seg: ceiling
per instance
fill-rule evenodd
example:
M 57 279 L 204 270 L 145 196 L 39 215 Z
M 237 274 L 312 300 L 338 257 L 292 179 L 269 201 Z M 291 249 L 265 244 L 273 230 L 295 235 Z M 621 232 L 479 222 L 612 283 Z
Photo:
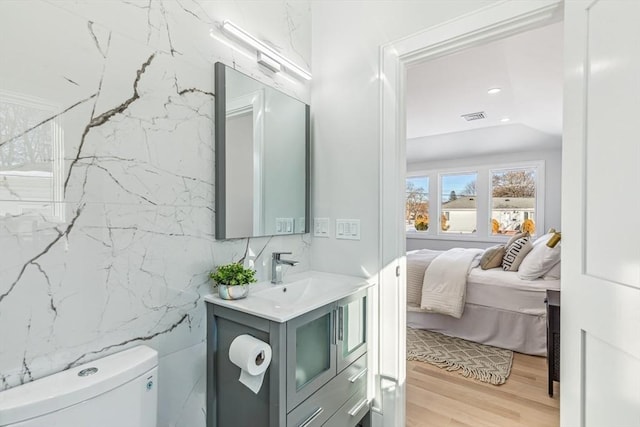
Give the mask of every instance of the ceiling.
M 406 105 L 407 121 L 407 163 L 413 163 L 456 158 L 461 156 L 488 155 L 509 152 L 560 148 L 562 134 L 563 44 L 562 23 L 557 23 L 413 66 L 408 69 Z M 486 114 L 486 119 L 467 122 L 461 115 L 482 111 Z M 487 94 L 489 88 L 502 88 L 498 94 Z M 500 120 L 506 117 L 510 120 L 505 122 Z

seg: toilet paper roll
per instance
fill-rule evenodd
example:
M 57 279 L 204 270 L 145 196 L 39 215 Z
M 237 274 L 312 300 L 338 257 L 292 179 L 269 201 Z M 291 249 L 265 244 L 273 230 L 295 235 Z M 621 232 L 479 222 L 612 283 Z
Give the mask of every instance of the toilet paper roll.
M 232 342 L 229 349 L 229 357 L 230 361 L 241 369 L 239 381 L 255 393 L 256 395 L 261 388 L 265 373 L 271 361 L 272 353 L 270 345 L 247 334 L 236 337 Z

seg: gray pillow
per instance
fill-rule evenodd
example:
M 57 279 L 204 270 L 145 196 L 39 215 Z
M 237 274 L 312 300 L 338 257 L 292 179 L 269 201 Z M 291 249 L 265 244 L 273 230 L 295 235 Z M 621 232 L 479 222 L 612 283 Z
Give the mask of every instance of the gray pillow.
M 507 247 L 503 258 L 502 265 L 503 270 L 508 271 L 517 271 L 522 261 L 528 253 L 532 250 L 533 246 L 529 234 L 514 241 L 511 245 Z
M 504 256 L 506 249 L 505 245 L 496 245 L 485 250 L 485 251 L 480 260 L 480 267 L 484 270 L 500 267 L 502 264 Z

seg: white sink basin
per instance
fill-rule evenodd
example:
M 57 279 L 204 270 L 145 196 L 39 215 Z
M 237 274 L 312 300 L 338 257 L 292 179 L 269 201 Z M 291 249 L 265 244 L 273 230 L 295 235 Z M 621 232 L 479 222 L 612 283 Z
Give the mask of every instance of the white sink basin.
M 205 296 L 205 300 L 211 303 L 265 318 L 277 322 L 283 322 L 357 292 L 372 285 L 366 279 L 350 276 L 310 271 L 286 277 L 283 284 L 275 285 L 268 282 L 262 282 L 250 286 L 249 295 L 246 299 L 230 301 L 219 298 L 217 294 Z
M 307 304 L 318 298 L 339 291 L 343 284 L 330 280 L 324 280 L 317 277 L 310 277 L 292 282 L 273 286 L 255 293 L 255 298 L 265 300 L 282 307 L 296 306 L 302 304 Z

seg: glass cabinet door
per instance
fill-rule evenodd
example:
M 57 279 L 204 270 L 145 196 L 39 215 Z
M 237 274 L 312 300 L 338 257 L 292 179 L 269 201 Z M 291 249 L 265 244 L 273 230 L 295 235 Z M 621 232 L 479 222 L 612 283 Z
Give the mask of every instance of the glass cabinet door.
M 367 305 L 366 290 L 354 295 L 346 298 L 338 302 L 338 335 L 337 340 L 338 372 L 339 372 L 356 360 L 367 351 L 367 342 L 366 337 L 367 333 L 366 316 Z
M 330 304 L 291 320 L 287 324 L 287 411 L 291 410 L 336 375 L 335 315 L 335 304 Z

